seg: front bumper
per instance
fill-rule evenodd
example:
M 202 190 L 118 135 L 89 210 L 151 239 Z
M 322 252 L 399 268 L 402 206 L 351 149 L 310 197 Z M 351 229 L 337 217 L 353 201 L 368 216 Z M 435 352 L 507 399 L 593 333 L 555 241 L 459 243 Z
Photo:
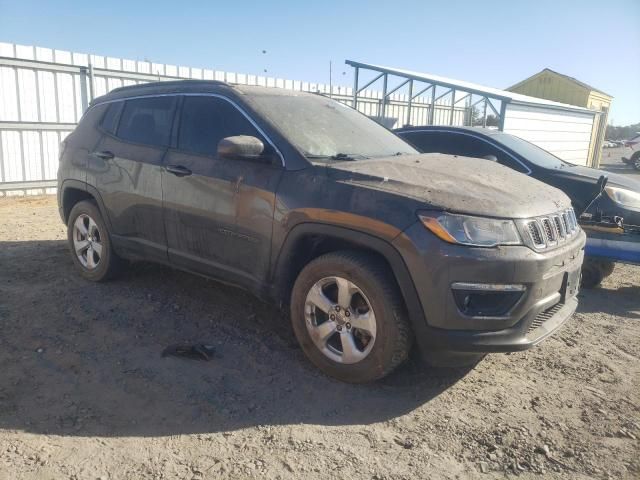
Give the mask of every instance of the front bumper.
M 537 314 L 535 309 L 527 315 L 516 326 L 494 331 L 460 330 L 449 330 L 428 327 L 429 341 L 432 345 L 434 350 L 442 350 L 450 352 L 462 352 L 466 353 L 475 352 L 485 353 L 496 352 L 509 352 L 526 350 L 536 345 L 555 332 L 567 321 L 576 310 L 578 302 L 574 296 L 546 310 L 542 310 Z
M 464 352 L 504 352 L 525 350 L 535 345 L 558 329 L 571 317 L 577 306 L 576 296 L 580 278 L 580 271 L 584 256 L 585 235 L 582 231 L 562 246 L 543 253 L 536 252 L 525 246 L 515 246 L 492 248 L 476 248 L 449 244 L 437 238 L 420 224 L 415 224 L 393 242 L 403 255 L 417 291 L 427 325 L 417 343 L 431 351 Z M 486 284 L 521 285 L 526 289 L 515 305 L 498 315 L 488 316 L 463 314 L 451 287 L 458 282 Z

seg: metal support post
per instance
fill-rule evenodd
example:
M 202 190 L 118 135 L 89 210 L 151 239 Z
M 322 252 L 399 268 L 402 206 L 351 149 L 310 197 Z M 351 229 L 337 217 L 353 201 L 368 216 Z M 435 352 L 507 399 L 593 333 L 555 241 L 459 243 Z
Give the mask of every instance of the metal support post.
M 359 67 L 355 67 L 354 76 L 353 97 L 353 103 L 352 107 L 357 110 L 358 85 Z
M 409 83 L 409 91 L 408 95 L 407 112 L 406 125 L 410 125 L 411 123 L 411 112 L 413 96 L 413 80 L 411 79 Z
M 81 107 L 83 114 L 88 108 L 89 103 L 88 94 L 88 89 L 87 85 L 89 80 L 88 79 L 88 73 L 86 67 L 80 67 L 80 73 L 79 77 L 80 83 Z
M 388 75 L 384 73 L 383 80 L 383 85 L 382 100 L 380 108 L 379 117 L 380 120 L 383 121 L 385 117 L 386 109 L 387 93 Z

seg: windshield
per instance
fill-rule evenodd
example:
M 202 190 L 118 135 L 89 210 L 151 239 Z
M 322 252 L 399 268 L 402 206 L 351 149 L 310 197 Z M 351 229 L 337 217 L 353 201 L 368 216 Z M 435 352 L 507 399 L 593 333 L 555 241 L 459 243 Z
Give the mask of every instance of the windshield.
M 527 160 L 536 165 L 545 168 L 552 168 L 557 169 L 572 166 L 572 164 L 566 162 L 549 152 L 527 141 L 513 135 L 507 134 L 496 134 L 492 137 Z
M 338 160 L 354 160 L 403 154 L 414 154 L 419 153 L 404 141 L 374 121 L 343 104 L 322 96 L 273 93 L 254 94 L 246 98 L 258 112 L 265 117 L 293 144 L 309 158 L 318 158 Z

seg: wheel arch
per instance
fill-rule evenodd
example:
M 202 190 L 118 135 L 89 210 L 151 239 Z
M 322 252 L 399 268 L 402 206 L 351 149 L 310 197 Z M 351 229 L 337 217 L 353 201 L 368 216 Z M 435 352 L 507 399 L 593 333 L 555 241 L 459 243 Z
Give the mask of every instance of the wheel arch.
M 376 255 L 386 263 L 393 274 L 405 304 L 414 333 L 418 342 L 426 336 L 426 321 L 416 289 L 407 267 L 401 255 L 393 245 L 386 241 L 366 233 L 342 227 L 324 224 L 304 223 L 296 226 L 288 233 L 273 267 L 271 276 L 272 294 L 278 302 L 289 304 L 293 284 L 299 273 L 310 261 L 325 253 L 338 250 L 353 249 L 366 251 Z
M 101 196 L 96 188 L 81 181 L 75 180 L 65 180 L 62 184 L 59 190 L 59 209 L 61 218 L 66 225 L 74 205 L 83 200 L 94 200 L 108 228 L 111 229 L 111 225 L 102 200 Z

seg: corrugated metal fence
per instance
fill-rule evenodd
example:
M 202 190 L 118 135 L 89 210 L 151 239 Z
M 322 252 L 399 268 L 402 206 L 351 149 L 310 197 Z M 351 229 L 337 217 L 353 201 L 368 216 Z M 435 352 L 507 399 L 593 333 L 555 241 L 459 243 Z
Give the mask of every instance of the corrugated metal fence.
M 321 93 L 349 105 L 353 104 L 352 87 L 337 86 L 253 75 L 84 54 L 39 47 L 0 43 L 0 195 L 54 193 L 60 143 L 73 129 L 91 100 L 118 87 L 156 81 L 183 79 L 221 80 L 234 84 L 253 85 Z M 411 118 L 407 119 L 407 96 L 399 93 L 391 95 L 387 102 L 384 120 L 380 117 L 382 92 L 367 90 L 358 95 L 358 110 L 391 128 L 405 124 L 424 125 L 428 123 L 430 107 L 426 99 L 418 97 L 412 101 Z M 471 110 L 466 106 L 456 107 L 452 114 L 445 98 L 434 110 L 434 124 L 464 125 Z

